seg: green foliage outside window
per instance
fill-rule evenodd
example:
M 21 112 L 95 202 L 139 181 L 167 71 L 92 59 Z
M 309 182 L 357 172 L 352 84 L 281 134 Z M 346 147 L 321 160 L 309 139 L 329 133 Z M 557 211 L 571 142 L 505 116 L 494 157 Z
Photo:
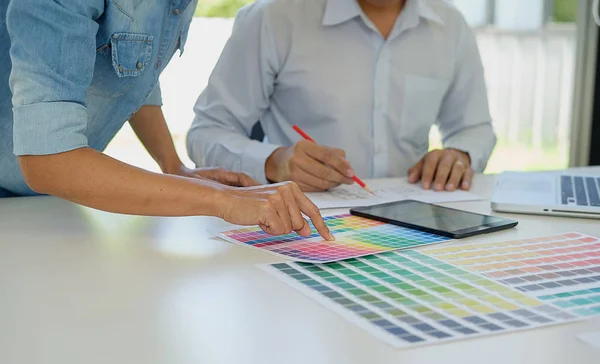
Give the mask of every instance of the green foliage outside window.
M 577 12 L 577 0 L 554 0 L 554 21 L 559 22 L 576 22 Z
M 198 6 L 196 11 L 195 16 L 204 17 L 220 17 L 225 18 L 234 17 L 239 9 L 243 6 L 253 1 L 254 0 L 199 0 Z

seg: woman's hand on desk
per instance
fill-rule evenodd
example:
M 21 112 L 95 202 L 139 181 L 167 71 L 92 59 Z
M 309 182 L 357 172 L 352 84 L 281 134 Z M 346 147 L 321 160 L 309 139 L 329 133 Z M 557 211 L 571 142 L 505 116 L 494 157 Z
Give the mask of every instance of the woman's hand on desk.
M 260 185 L 260 183 L 244 173 L 234 172 L 218 168 L 206 168 L 190 169 L 182 165 L 176 173 L 170 173 L 184 177 L 211 180 L 226 185 L 236 187 L 251 187 Z
M 467 153 L 453 149 L 445 149 L 443 150 L 435 150 L 428 153 L 414 166 L 408 170 L 408 179 L 410 183 L 416 183 L 420 180 L 424 189 L 428 189 L 432 188 L 436 191 L 453 191 L 457 189 L 470 190 L 472 180 L 474 173 L 471 164 L 470 158 Z
M 302 213 L 308 216 L 321 236 L 327 240 L 334 240 L 333 236 L 323 220 L 317 207 L 303 194 L 294 182 L 286 182 L 272 185 L 235 189 L 229 190 L 222 204 L 223 208 L 222 218 L 231 223 L 241 225 L 259 225 L 262 230 L 271 235 L 277 235 L 288 234 L 294 231 L 300 235 L 305 237 L 311 234 L 310 224 L 303 218 Z

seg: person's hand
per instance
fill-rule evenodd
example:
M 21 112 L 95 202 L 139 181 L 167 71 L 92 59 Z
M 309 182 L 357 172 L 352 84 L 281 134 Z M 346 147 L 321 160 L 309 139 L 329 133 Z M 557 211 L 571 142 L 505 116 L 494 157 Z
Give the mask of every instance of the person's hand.
M 302 212 L 312 220 L 314 226 L 321 236 L 327 240 L 334 240 L 333 236 L 323 220 L 317 207 L 303 194 L 294 182 L 286 182 L 277 184 L 255 187 L 232 189 L 225 190 L 225 197 L 223 201 L 223 209 L 220 217 L 231 223 L 239 225 L 257 225 L 265 232 L 272 235 L 279 235 L 288 234 L 294 231 L 300 235 L 306 237 L 312 233 L 307 221 L 303 218 Z
M 244 173 L 234 172 L 218 168 L 206 168 L 190 169 L 182 166 L 176 174 L 183 177 L 212 180 L 225 185 L 237 187 L 248 187 L 261 185 L 260 183 Z
M 408 174 L 408 179 L 410 183 L 416 183 L 420 180 L 424 189 L 429 189 L 433 186 L 434 191 L 453 191 L 459 188 L 465 190 L 470 189 L 474 172 L 470 165 L 470 158 L 468 154 L 464 152 L 452 149 L 446 149 L 442 150 L 434 150 L 425 155 L 419 162 L 409 169 Z
M 312 142 L 303 140 L 291 147 L 283 147 L 278 149 L 267 159 L 265 167 L 266 176 L 269 181 L 275 182 L 292 181 L 296 182 L 302 191 L 309 192 L 323 191 L 344 184 L 350 185 L 354 183 L 352 179 L 354 172 L 349 163 L 345 158 L 345 151 L 338 149 L 330 148 L 316 144 Z

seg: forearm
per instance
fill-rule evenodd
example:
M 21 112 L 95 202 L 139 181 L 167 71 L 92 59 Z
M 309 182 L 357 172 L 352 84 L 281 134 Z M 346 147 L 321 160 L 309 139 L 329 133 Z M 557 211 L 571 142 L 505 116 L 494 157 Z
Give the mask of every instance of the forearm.
M 182 167 L 182 163 L 177 153 L 164 116 L 160 107 L 152 105 L 145 105 L 137 113 L 133 115 L 129 121 L 132 128 L 142 143 L 149 153 L 158 164 L 163 172 L 169 174 L 175 173 Z
M 40 193 L 51 194 L 82 205 L 110 212 L 141 215 L 168 216 L 188 216 L 199 215 L 222 216 L 221 206 L 226 203 L 227 187 L 214 183 L 167 175 L 155 174 L 120 162 L 90 148 L 82 148 L 69 152 L 44 156 L 28 156 L 18 157 L 26 180 L 32 189 Z
M 187 137 L 187 147 L 190 158 L 199 166 L 218 167 L 247 174 L 262 183 L 267 183 L 265 172 L 265 163 L 268 157 L 281 146 L 263 143 L 250 139 L 243 131 L 233 130 L 228 127 L 204 121 L 200 124 L 195 121 Z

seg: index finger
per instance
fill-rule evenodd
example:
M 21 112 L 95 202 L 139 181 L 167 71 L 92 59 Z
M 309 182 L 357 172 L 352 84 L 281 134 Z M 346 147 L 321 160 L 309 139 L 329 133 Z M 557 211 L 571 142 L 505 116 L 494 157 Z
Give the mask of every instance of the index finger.
M 293 184 L 292 190 L 298 206 L 302 212 L 308 216 L 311 220 L 316 229 L 323 238 L 330 241 L 334 241 L 335 238 L 325 223 L 321 215 L 319 210 L 316 205 L 301 192 L 297 185 Z
M 333 149 L 315 144 L 311 148 L 307 148 L 306 153 L 311 157 L 333 168 L 339 172 L 339 173 L 348 178 L 354 178 L 354 172 L 349 163 L 340 153 Z
M 434 152 L 431 152 L 425 157 L 421 179 L 422 183 L 424 189 L 430 189 L 438 163 L 439 163 L 440 155 Z
M 415 183 L 419 181 L 421 177 L 421 175 L 423 168 L 424 160 L 423 157 L 420 161 L 408 170 L 408 179 L 409 183 Z

